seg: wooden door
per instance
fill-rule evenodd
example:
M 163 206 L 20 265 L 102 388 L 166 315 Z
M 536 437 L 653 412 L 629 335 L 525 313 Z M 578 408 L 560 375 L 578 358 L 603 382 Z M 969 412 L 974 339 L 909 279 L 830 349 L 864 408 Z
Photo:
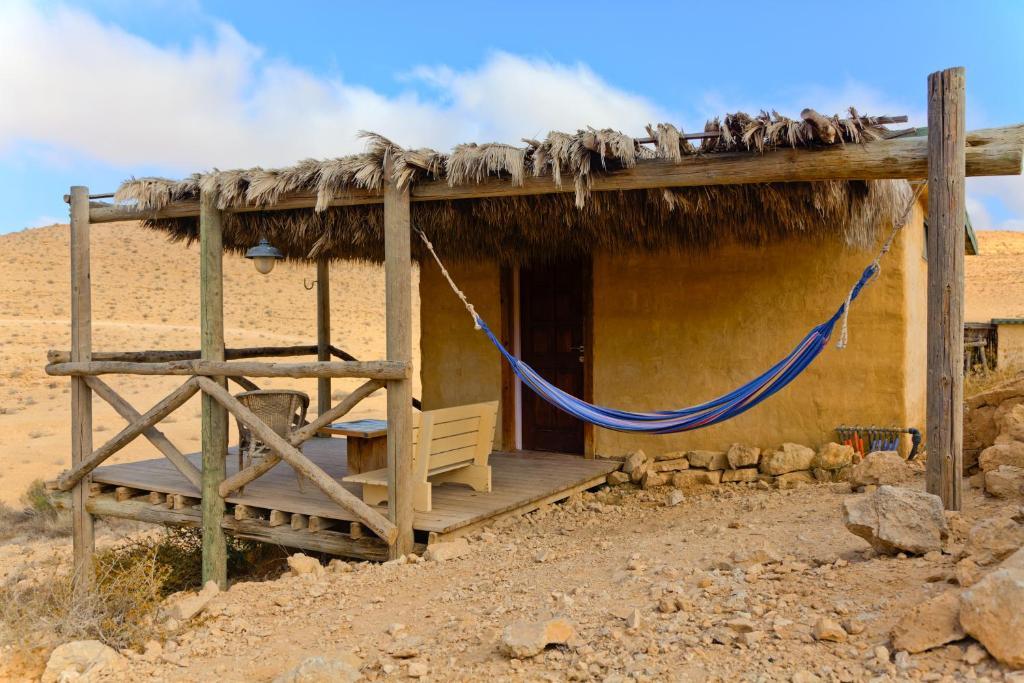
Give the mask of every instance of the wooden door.
M 586 399 L 584 378 L 585 358 L 584 338 L 586 305 L 590 282 L 590 273 L 588 264 L 574 262 L 520 270 L 520 339 L 522 359 L 548 381 L 572 395 Z M 521 404 L 522 444 L 524 449 L 580 454 L 584 451 L 584 423 L 549 404 L 527 387 L 523 387 Z

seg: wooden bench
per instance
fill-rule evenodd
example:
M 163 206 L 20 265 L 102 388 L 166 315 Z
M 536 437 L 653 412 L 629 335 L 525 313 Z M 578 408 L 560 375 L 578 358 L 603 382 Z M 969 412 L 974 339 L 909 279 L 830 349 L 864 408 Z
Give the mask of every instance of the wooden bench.
M 413 440 L 413 491 L 414 509 L 418 511 L 432 510 L 431 493 L 433 484 L 448 482 L 466 484 L 476 491 L 491 492 L 491 468 L 488 462 L 494 439 L 498 401 L 487 402 L 422 412 L 414 415 Z M 371 506 L 387 502 L 388 469 L 383 468 L 344 477 L 342 481 L 362 484 L 362 499 Z

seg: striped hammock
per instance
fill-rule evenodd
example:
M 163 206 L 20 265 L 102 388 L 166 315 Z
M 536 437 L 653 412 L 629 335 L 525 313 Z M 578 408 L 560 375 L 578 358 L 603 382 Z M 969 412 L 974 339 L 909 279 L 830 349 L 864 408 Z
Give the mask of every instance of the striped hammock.
M 842 320 L 839 348 L 845 348 L 847 333 L 847 316 L 851 304 L 880 270 L 880 260 L 889 250 L 898 232 L 908 220 L 912 208 L 924 185 L 917 188 L 875 260 L 867 266 L 845 300 L 830 318 L 813 328 L 792 351 L 765 372 L 735 390 L 702 404 L 682 409 L 648 412 L 632 412 L 594 405 L 567 393 L 543 378 L 532 368 L 507 350 L 454 282 L 425 234 L 417 229 L 418 233 L 454 292 L 460 299 L 473 319 L 476 329 L 482 330 L 506 360 L 517 377 L 541 398 L 557 408 L 585 422 L 615 431 L 660 434 L 677 433 L 714 425 L 744 413 L 784 388 L 815 360 L 828 343 L 836 323 Z

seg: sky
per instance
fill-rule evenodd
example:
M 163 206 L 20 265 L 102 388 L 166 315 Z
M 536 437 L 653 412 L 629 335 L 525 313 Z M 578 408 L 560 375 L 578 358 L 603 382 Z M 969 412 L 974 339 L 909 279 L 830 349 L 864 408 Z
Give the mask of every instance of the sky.
M 518 143 L 521 138 L 588 126 L 611 127 L 640 137 L 647 123 L 671 122 L 685 130 L 700 130 L 705 120 L 728 112 L 772 110 L 794 117 L 806 106 L 831 115 L 854 105 L 863 114 L 908 114 L 913 124 L 926 125 L 926 75 L 949 66 L 967 67 L 967 129 L 1024 123 L 1024 2 L 902 2 L 838 5 L 733 1 L 724 5 L 660 2 L 391 2 L 387 3 L 166 0 L 99 0 L 75 2 L 0 0 L 0 233 L 68 220 L 62 197 L 71 185 L 87 185 L 93 193 L 113 191 L 125 178 L 153 175 L 178 177 L 215 168 L 288 165 L 305 158 L 325 158 L 361 151 L 358 130 L 374 130 L 405 146 L 427 146 L 443 150 L 465 141 Z M 975 228 L 1024 230 L 1024 179 L 1006 177 L 968 180 L 968 208 Z

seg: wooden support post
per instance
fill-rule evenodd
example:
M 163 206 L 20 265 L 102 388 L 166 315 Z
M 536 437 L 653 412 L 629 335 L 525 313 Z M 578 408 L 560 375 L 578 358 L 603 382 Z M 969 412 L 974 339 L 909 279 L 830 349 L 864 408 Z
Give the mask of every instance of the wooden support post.
M 317 297 L 316 301 L 317 315 L 317 360 L 323 362 L 331 360 L 330 326 L 330 288 L 329 261 L 320 258 L 317 262 Z M 331 407 L 331 378 L 323 377 L 317 379 L 317 415 L 322 415 Z
M 91 296 L 89 194 L 87 186 L 75 186 L 70 189 L 71 336 L 71 357 L 73 362 L 89 362 L 91 358 Z M 95 547 L 93 519 L 86 507 L 90 483 L 86 476 L 72 490 L 71 499 L 73 523 L 73 566 L 76 585 L 83 586 L 91 583 L 93 576 L 93 556 Z M 71 455 L 72 467 L 76 466 L 92 454 L 92 391 L 82 377 L 72 377 L 71 386 L 72 451 Z
M 963 404 L 963 354 L 965 210 L 965 69 L 958 67 L 930 74 L 928 80 L 928 340 L 927 405 L 927 460 L 926 481 L 927 491 L 940 496 L 946 509 L 960 510 L 962 505 Z
M 202 398 L 202 484 L 201 499 L 203 523 L 202 582 L 215 581 L 222 590 L 227 589 L 226 544 L 223 526 L 225 503 L 218 490 L 226 474 L 228 420 L 225 408 L 204 392 Z M 216 206 L 216 195 L 203 192 L 200 199 L 200 296 L 201 318 L 201 359 L 209 361 L 223 361 L 225 352 L 223 310 L 222 235 L 221 212 Z M 212 380 L 226 389 L 226 378 L 220 377 Z
M 384 209 L 386 322 L 386 350 L 388 359 L 412 363 L 411 325 L 411 269 L 410 195 L 408 186 L 400 190 L 392 175 L 392 160 L 389 155 L 385 162 Z M 389 517 L 398 529 L 397 539 L 389 548 L 389 557 L 394 559 L 413 551 L 413 474 L 412 451 L 412 378 L 388 381 L 387 390 L 387 444 Z

